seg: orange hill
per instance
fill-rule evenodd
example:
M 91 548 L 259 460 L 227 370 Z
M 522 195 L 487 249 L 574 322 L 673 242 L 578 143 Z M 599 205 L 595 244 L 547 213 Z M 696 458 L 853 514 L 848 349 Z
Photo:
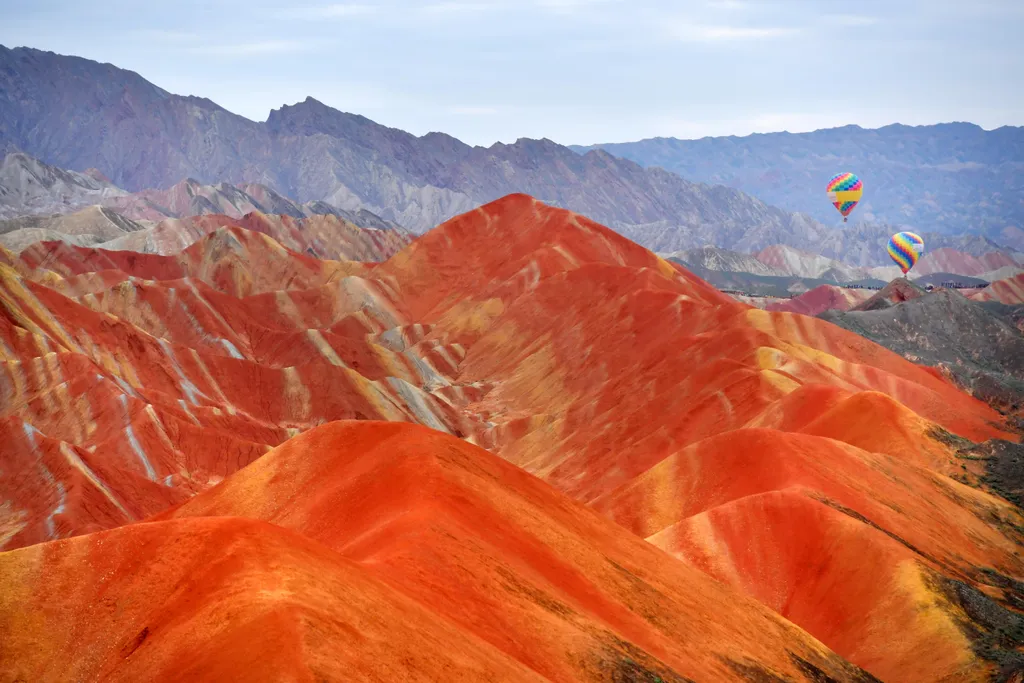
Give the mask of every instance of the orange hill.
M 821 285 L 804 293 L 794 297 L 766 305 L 764 310 L 791 312 L 814 316 L 828 310 L 837 310 L 846 311 L 866 301 L 874 293 L 870 290 L 845 288 L 833 285 Z
M 988 287 L 969 297 L 981 301 L 997 301 L 1004 304 L 1013 305 L 1024 304 L 1024 272 L 1013 277 L 995 281 Z
M 553 680 L 603 680 L 584 655 L 609 642 L 624 643 L 634 665 L 705 681 L 731 676 L 815 676 L 801 660 L 842 681 L 861 676 L 801 632 L 885 681 L 981 680 L 1019 655 L 991 615 L 1013 622 L 1021 564 L 1021 512 L 979 485 L 983 463 L 959 455 L 962 444 L 996 438 L 1017 441 L 999 415 L 935 373 L 820 319 L 750 308 L 589 219 L 514 194 L 446 222 L 380 265 L 312 260 L 240 227 L 216 230 L 177 256 L 138 255 L 45 244 L 0 260 L 4 404 L 5 476 L 0 482 L 0 547 L 11 548 L 125 525 L 163 511 L 161 521 L 0 554 L 3 585 L 43 561 L 74 585 L 76 558 L 87 552 L 114 563 L 119 544 L 163 542 L 151 534 L 187 534 L 185 514 L 252 517 L 291 530 L 277 542 L 300 572 L 321 552 L 356 565 L 322 570 L 340 576 L 365 571 L 379 600 L 411 599 L 460 631 L 465 666 L 513 679 L 524 671 Z M 239 594 L 203 597 L 174 619 L 202 619 L 202 601 L 239 600 L 240 628 L 271 604 L 298 616 L 288 596 L 260 598 L 259 590 L 284 590 L 257 570 Z M 342 419 L 415 422 L 478 444 L 628 528 L 611 526 L 518 471 L 455 439 L 395 425 L 331 425 L 279 444 L 321 423 Z M 312 671 L 333 656 L 314 622 L 274 619 L 279 628 L 311 646 L 264 655 Z M 70 612 L 25 638 L 56 642 L 85 628 L 99 652 L 127 634 Z M 124 571 L 110 595 L 174 589 L 175 576 L 156 579 L 144 562 Z M 189 642 L 178 625 L 145 656 L 170 667 Z M 24 590 L 0 605 L 0 628 L 41 598 Z M 131 665 L 83 662 L 81 672 L 131 677 Z M 431 680 L 445 660 L 406 665 Z M 61 678 L 19 650 L 29 672 Z M 211 538 L 247 532 L 204 522 Z M 605 568 L 592 553 L 604 554 L 628 572 Z M 371 444 L 389 429 L 398 434 L 388 447 Z M 226 643 L 244 633 L 219 625 Z M 776 621 L 750 598 L 796 625 Z M 359 618 L 343 610 L 330 623 Z M 265 552 L 243 542 L 240 554 Z M 411 639 L 442 637 L 422 629 Z M 709 583 L 694 567 L 726 584 Z

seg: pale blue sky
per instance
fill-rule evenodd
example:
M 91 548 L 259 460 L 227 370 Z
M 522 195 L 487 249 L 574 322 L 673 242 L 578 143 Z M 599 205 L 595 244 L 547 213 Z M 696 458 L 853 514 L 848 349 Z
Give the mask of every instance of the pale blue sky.
M 265 121 L 270 109 L 312 96 L 330 105 L 418 134 L 439 129 L 474 145 L 544 136 L 565 144 L 624 141 L 660 135 L 686 138 L 783 130 L 795 132 L 853 123 L 872 128 L 894 122 L 913 124 L 968 120 L 988 128 L 1024 122 L 1024 0 L 863 0 L 854 3 L 811 0 L 498 0 L 305 2 L 289 6 L 257 0 L 96 1 L 0 0 L 0 45 L 34 47 L 108 62 L 132 70 L 171 92 L 204 96 L 248 118 Z

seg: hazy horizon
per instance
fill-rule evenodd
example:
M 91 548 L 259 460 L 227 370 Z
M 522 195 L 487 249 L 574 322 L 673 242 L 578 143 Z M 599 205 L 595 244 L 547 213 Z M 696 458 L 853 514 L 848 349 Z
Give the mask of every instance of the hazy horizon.
M 788 131 L 794 133 L 852 125 L 873 129 L 896 123 L 913 126 L 966 121 L 987 129 L 1024 125 L 1024 94 L 1015 86 L 1024 67 L 1024 43 L 1016 39 L 1024 25 L 1024 2 L 985 0 L 966 6 L 949 0 L 887 2 L 864 0 L 853 15 L 812 0 L 781 0 L 757 3 L 729 0 L 630 3 L 623 0 L 487 0 L 438 2 L 313 3 L 298 7 L 240 1 L 152 3 L 141 9 L 121 0 L 88 7 L 61 0 L 26 5 L 0 0 L 0 45 L 28 47 L 110 63 L 133 72 L 169 92 L 206 98 L 253 121 L 265 121 L 271 110 L 312 97 L 327 105 L 418 135 L 441 131 L 476 146 L 536 137 L 577 145 L 633 141 L 655 137 L 698 138 Z

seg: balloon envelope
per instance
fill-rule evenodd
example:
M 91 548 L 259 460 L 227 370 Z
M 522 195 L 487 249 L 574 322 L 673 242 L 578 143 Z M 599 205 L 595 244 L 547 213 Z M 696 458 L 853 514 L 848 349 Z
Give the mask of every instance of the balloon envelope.
M 924 241 L 919 235 L 909 232 L 899 232 L 890 238 L 887 249 L 890 257 L 901 269 L 905 275 L 917 262 L 924 248 Z
M 863 191 L 863 183 L 854 173 L 845 172 L 834 175 L 828 183 L 827 190 L 829 197 L 839 212 L 845 217 L 849 215 L 861 199 Z

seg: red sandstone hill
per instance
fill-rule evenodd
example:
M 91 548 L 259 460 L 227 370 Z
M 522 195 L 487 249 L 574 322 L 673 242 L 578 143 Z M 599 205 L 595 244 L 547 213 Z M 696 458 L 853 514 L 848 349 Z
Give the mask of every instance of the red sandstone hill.
M 1017 305 L 1024 304 L 1024 272 L 1014 276 L 993 282 L 990 286 L 969 297 L 975 300 L 982 301 L 996 301 L 1009 305 Z
M 765 306 L 766 311 L 781 311 L 797 313 L 814 316 L 828 310 L 848 310 L 864 302 L 874 294 L 873 290 L 857 289 L 851 289 L 830 285 L 822 285 L 800 295 L 787 299 L 770 303 Z
M 986 461 L 964 455 L 971 441 L 1018 440 L 1000 415 L 938 374 L 821 319 L 749 308 L 588 218 L 513 194 L 446 222 L 381 264 L 316 260 L 242 227 L 221 228 L 174 257 L 39 244 L 20 256 L 0 253 L 0 353 L 4 355 L 0 535 L 0 598 L 0 678 L 36 680 L 211 676 L 439 680 L 868 680 L 853 664 L 886 681 L 979 680 L 1019 667 L 1023 515 L 987 485 Z
M 1017 262 L 1006 251 L 997 251 L 975 256 L 950 248 L 943 247 L 927 252 L 915 266 L 914 272 L 918 277 L 935 273 L 952 273 L 968 276 L 978 276 L 1005 267 L 1018 266 Z

